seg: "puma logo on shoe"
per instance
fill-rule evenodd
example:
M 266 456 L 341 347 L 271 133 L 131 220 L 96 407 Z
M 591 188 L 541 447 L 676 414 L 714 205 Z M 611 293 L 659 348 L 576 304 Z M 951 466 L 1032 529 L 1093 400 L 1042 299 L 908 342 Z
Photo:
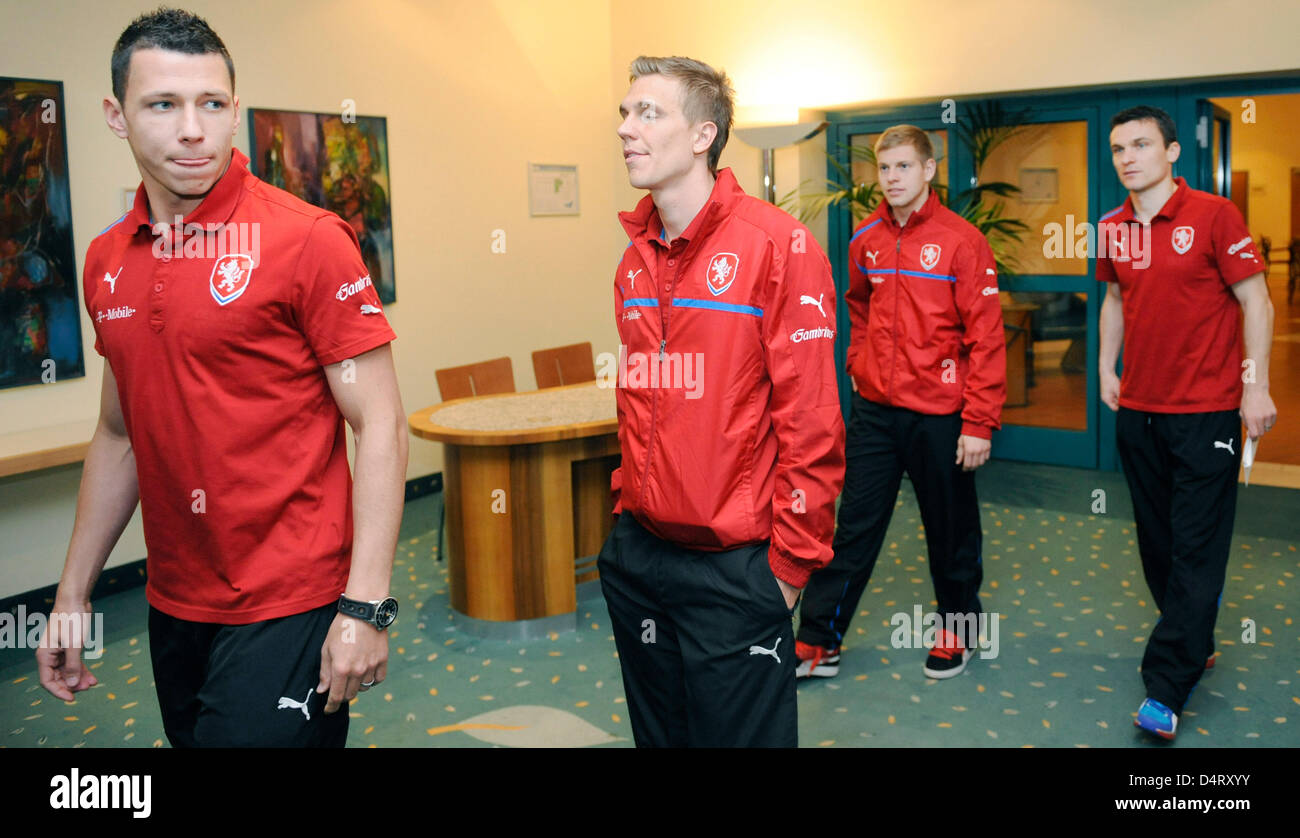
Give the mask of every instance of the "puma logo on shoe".
M 1235 440 L 1231 439 L 1226 443 L 1217 440 L 1213 443 L 1215 448 L 1223 448 L 1229 451 L 1230 455 L 1236 456 L 1231 443 Z
M 303 702 L 299 702 L 287 697 L 280 697 L 278 702 L 277 709 L 282 709 L 293 708 L 301 710 L 307 721 L 311 721 L 308 706 L 312 691 L 310 688 Z
M 753 645 L 749 647 L 749 655 L 761 654 L 773 657 L 779 665 L 781 660 L 776 651 L 782 638 L 778 638 L 772 649 L 767 649 L 760 646 Z

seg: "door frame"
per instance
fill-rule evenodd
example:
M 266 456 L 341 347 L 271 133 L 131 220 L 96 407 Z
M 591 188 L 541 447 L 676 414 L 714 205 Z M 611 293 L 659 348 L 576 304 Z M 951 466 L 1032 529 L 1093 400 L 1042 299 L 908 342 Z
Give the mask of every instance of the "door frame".
M 1277 73 L 1017 92 L 873 106 L 828 112 L 827 149 L 833 152 L 847 146 L 849 134 L 877 132 L 892 124 L 911 123 L 928 130 L 944 129 L 943 115 L 952 101 L 958 109 L 983 102 L 998 102 L 1011 114 L 1027 108 L 1030 114 L 1092 110 L 1095 116 L 1089 123 L 1089 222 L 1122 204 L 1127 197 L 1110 165 L 1109 118 L 1116 112 L 1142 103 L 1168 110 L 1174 119 L 1183 152 L 1173 171 L 1193 188 L 1213 192 L 1212 151 L 1208 129 L 1203 141 L 1196 135 L 1204 100 L 1300 93 L 1300 71 L 1282 71 Z M 1115 439 L 1115 414 L 1100 406 L 1096 360 L 1101 290 L 1092 285 L 1088 295 L 1088 431 L 1082 432 L 1009 425 L 994 435 L 994 455 L 1000 458 L 1119 470 Z M 847 285 L 847 243 L 853 227 L 849 210 L 835 205 L 828 212 L 828 247 L 838 299 L 838 327 L 835 348 L 842 404 L 847 418 L 851 388 L 845 368 L 849 318 L 843 298 Z M 970 176 L 971 166 L 969 151 L 949 133 L 949 184 Z M 1024 290 L 1061 290 L 1050 277 L 1025 277 L 1014 286 Z M 1230 144 L 1224 143 L 1223 164 L 1231 171 Z M 1095 258 L 1090 260 L 1087 278 L 1095 283 Z M 827 178 L 834 181 L 838 175 L 828 161 Z M 842 151 L 842 162 L 847 162 L 847 151 Z M 1033 121 L 1058 121 L 1044 117 Z

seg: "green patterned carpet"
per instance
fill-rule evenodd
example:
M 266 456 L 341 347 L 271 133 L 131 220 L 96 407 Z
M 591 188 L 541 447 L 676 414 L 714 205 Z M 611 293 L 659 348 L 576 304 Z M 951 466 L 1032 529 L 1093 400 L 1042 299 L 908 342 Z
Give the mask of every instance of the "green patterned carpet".
M 933 607 L 923 534 L 911 487 L 905 481 L 880 561 L 846 641 L 839 677 L 800 683 L 800 740 L 804 747 L 933 746 L 1164 747 L 1139 735 L 1130 722 L 1144 694 L 1138 669 L 1145 639 L 1157 616 L 1142 578 L 1130 513 L 1115 475 L 998 463 L 980 475 L 985 540 L 983 608 L 1000 615 L 998 657 L 973 659 L 962 676 L 938 683 L 922 674 L 923 649 L 891 648 L 892 614 Z M 394 592 L 404 609 L 391 637 L 388 681 L 353 702 L 350 747 L 631 746 L 631 733 L 608 616 L 598 595 L 579 602 L 578 630 L 530 642 L 481 641 L 452 628 L 444 563 L 436 563 L 437 496 L 409 503 L 394 571 Z M 1240 514 L 1216 636 L 1219 658 L 1187 705 L 1175 747 L 1300 745 L 1300 632 L 1294 623 L 1299 558 L 1292 516 L 1255 515 L 1269 535 L 1244 533 Z M 6 651 L 0 659 L 0 744 L 10 747 L 166 747 L 151 678 L 142 587 L 99 600 L 109 638 L 104 656 L 92 665 L 101 685 L 65 704 L 40 688 L 29 652 Z M 1079 478 L 1110 487 L 1112 514 L 1091 514 Z M 1256 494 L 1251 500 L 1270 498 L 1294 510 L 1296 493 Z M 1019 507 L 1004 501 L 1027 495 L 1054 508 Z M 1243 642 L 1242 620 L 1254 620 L 1255 643 Z

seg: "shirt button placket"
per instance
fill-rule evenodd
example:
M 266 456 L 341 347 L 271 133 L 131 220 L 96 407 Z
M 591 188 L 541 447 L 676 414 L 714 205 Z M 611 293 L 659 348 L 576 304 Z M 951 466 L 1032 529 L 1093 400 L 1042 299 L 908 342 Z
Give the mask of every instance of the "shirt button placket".
M 156 332 L 161 332 L 164 324 L 163 312 L 164 308 L 163 297 L 169 273 L 171 260 L 169 255 L 164 255 L 159 258 L 154 274 L 154 282 L 150 299 L 150 316 L 149 320 L 151 328 Z

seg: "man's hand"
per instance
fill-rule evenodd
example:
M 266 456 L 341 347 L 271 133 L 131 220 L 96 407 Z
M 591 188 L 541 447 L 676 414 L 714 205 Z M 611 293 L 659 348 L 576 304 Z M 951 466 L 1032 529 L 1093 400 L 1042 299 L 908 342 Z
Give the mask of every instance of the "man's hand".
M 336 711 L 341 705 L 351 701 L 358 693 L 382 682 L 386 676 L 386 663 L 388 655 L 388 637 L 386 631 L 380 631 L 368 623 L 340 614 L 335 617 L 323 646 L 321 655 L 320 682 L 316 690 L 318 694 L 328 690 L 329 694 L 324 712 L 328 714 Z
M 964 471 L 972 471 L 988 461 L 991 451 L 991 441 L 970 435 L 959 435 L 956 453 L 956 464 L 961 465 Z
M 91 617 L 91 608 L 88 602 L 69 607 L 56 601 L 51 617 L 47 622 L 46 635 L 36 653 L 40 683 L 54 696 L 65 701 L 75 700 L 74 693 L 96 686 L 98 682 L 94 675 L 82 664 L 81 655 L 84 637 L 65 637 L 60 635 L 61 630 L 69 628 L 69 623 L 84 626 L 88 625 Z M 54 615 L 80 613 L 82 617 L 81 621 L 69 621 L 53 618 Z
M 786 602 L 787 609 L 793 609 L 797 601 L 800 594 L 800 589 L 794 587 L 779 578 L 776 579 L 779 585 Z
M 1272 428 L 1277 418 L 1277 410 L 1267 389 L 1248 384 L 1244 386 L 1240 415 L 1250 438 L 1257 438 Z
M 1119 407 L 1120 379 L 1116 374 L 1103 369 L 1100 373 L 1100 390 L 1101 400 L 1113 411 L 1117 412 Z

